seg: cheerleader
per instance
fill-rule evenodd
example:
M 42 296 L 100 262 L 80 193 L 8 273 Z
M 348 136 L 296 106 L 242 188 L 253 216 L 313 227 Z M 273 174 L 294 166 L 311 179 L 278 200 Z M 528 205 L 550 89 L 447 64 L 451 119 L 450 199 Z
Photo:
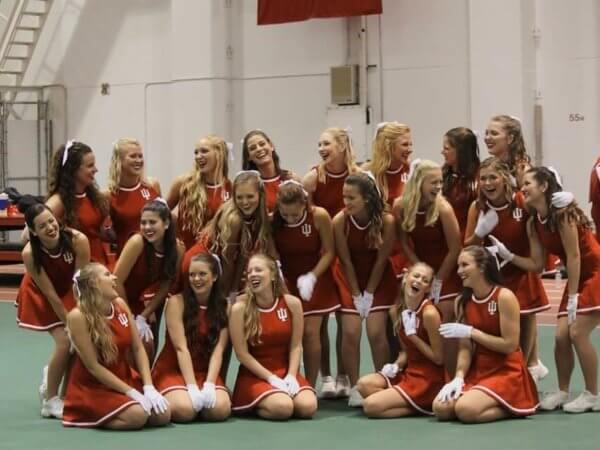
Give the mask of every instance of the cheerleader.
M 457 220 L 451 205 L 441 194 L 443 183 L 442 171 L 436 163 L 424 160 L 415 164 L 414 171 L 410 176 L 403 195 L 395 201 L 393 210 L 398 224 L 399 237 L 405 255 L 412 264 L 421 261 L 426 263 L 434 269 L 435 273 L 431 288 L 431 297 L 442 313 L 444 321 L 449 321 L 453 316 L 452 301 L 460 291 L 460 280 L 454 270 L 461 245 L 460 232 Z
M 462 236 L 464 237 L 469 208 L 478 195 L 478 173 L 480 164 L 477 137 L 471 129 L 463 127 L 450 129 L 444 136 L 442 153 L 444 160 L 442 171 L 443 182 L 442 193 L 454 210 Z
M 485 239 L 489 234 L 503 242 L 511 252 L 527 256 L 531 254 L 536 261 L 541 261 L 543 257 L 543 250 L 537 236 L 528 224 L 529 215 L 525 207 L 522 192 L 514 193 L 508 166 L 496 157 L 485 159 L 481 166 L 479 177 L 480 191 L 478 200 L 471 204 L 466 232 L 465 245 L 491 245 L 490 239 Z M 537 336 L 536 314 L 550 308 L 544 287 L 538 274 L 542 267 L 532 267 L 535 271 L 529 272 L 521 269 L 515 265 L 503 263 L 500 270 L 504 286 L 512 291 L 518 299 L 520 308 L 520 345 L 532 376 L 536 381 L 545 377 L 549 371 L 538 359 L 536 342 Z
M 62 227 L 47 206 L 28 196 L 23 196 L 18 201 L 19 210 L 23 213 L 29 234 L 29 241 L 21 252 L 26 271 L 17 294 L 17 322 L 20 327 L 35 331 L 47 331 L 54 340 L 54 349 L 43 372 L 43 379 L 39 391 L 42 402 L 41 415 L 47 418 L 51 417 L 62 418 L 63 402 L 58 393 L 59 387 L 66 373 L 70 355 L 69 350 L 70 346 L 68 337 L 65 331 L 66 315 L 76 305 L 72 293 L 72 277 L 74 272 L 89 262 L 89 246 L 87 238 L 82 233 Z
M 230 334 L 240 366 L 233 393 L 233 410 L 238 413 L 253 412 L 262 418 L 273 420 L 286 420 L 293 416 L 306 419 L 312 418 L 317 408 L 317 401 L 314 391 L 306 380 L 298 373 L 302 350 L 303 314 L 300 299 L 285 293 L 285 286 L 274 260 L 263 254 L 254 254 L 248 264 L 248 285 L 245 292 L 231 308 L 230 319 Z
M 197 240 L 201 230 L 216 213 L 221 204 L 230 198 L 231 190 L 231 183 L 228 178 L 228 156 L 230 152 L 231 145 L 226 143 L 222 138 L 214 135 L 208 135 L 197 142 L 194 151 L 195 165 L 191 172 L 177 177 L 170 188 L 167 201 L 171 209 L 177 208 L 177 235 L 184 243 L 186 249 L 190 249 Z
M 541 409 L 552 410 L 562 406 L 566 412 L 577 413 L 593 410 L 600 411 L 600 398 L 598 394 L 598 358 L 597 353 L 591 341 L 591 333 L 600 323 L 600 297 L 597 293 L 600 287 L 600 246 L 592 233 L 590 221 L 573 200 L 572 194 L 563 191 L 558 175 L 543 167 L 537 167 L 526 172 L 522 189 L 526 204 L 532 212 L 532 227 L 545 250 L 559 256 L 566 264 L 568 279 L 559 309 L 555 341 L 555 359 L 558 377 L 558 390 L 547 395 L 540 404 Z M 500 256 L 525 270 L 540 266 L 543 262 L 513 254 L 501 241 L 493 240 Z M 575 399 L 568 402 L 570 381 L 574 366 L 575 352 L 583 374 L 585 385 L 585 391 Z
M 133 316 L 126 303 L 118 297 L 115 278 L 106 267 L 92 262 L 76 273 L 73 279 L 78 304 L 67 316 L 67 325 L 70 338 L 76 351 L 67 386 L 64 407 L 63 425 L 77 427 L 99 427 L 117 430 L 141 429 L 144 425 L 159 426 L 170 422 L 170 413 L 168 402 L 156 390 L 152 383 L 148 360 L 136 328 L 132 326 Z M 132 358 L 135 363 L 137 371 L 128 364 Z
M 592 204 L 591 209 L 591 216 L 594 223 L 595 229 L 596 237 L 600 242 L 600 158 L 598 158 L 595 163 L 590 176 L 589 202 Z
M 280 184 L 276 206 L 273 216 L 272 225 L 275 245 L 280 258 L 282 271 L 291 294 L 302 299 L 304 316 L 303 352 L 305 371 L 310 385 L 315 386 L 321 358 L 320 332 L 323 318 L 340 307 L 336 286 L 331 271 L 331 265 L 335 256 L 335 247 L 331 219 L 325 209 L 308 205 L 308 197 L 301 184 L 292 179 Z
M 438 331 L 441 321 L 440 313 L 430 300 L 426 297 L 433 278 L 433 270 L 424 263 L 417 263 L 408 269 L 402 280 L 396 305 L 389 311 L 403 348 L 395 362 L 384 365 L 381 372 L 362 377 L 358 383 L 358 390 L 364 398 L 363 411 L 369 418 L 385 418 L 400 417 L 418 414 L 433 415 L 432 404 L 435 397 L 444 384 L 444 373 L 442 347 L 442 338 Z
M 344 206 L 342 191 L 344 183 L 348 175 L 356 172 L 358 168 L 349 132 L 344 129 L 333 127 L 324 130 L 319 139 L 318 148 L 322 161 L 319 165 L 312 168 L 303 178 L 302 182 L 309 196 L 309 200 L 313 205 L 324 208 L 332 219 Z M 341 315 L 336 314 L 337 327 L 336 338 L 336 349 L 338 374 L 335 379 L 331 376 L 330 357 L 328 315 L 323 316 L 320 333 L 321 357 L 320 367 L 321 375 L 321 388 L 320 397 L 325 398 L 348 397 L 350 388 L 350 383 L 347 375 L 343 373 L 343 363 L 341 359 Z M 333 264 L 338 264 L 337 258 Z
M 49 172 L 49 182 L 48 195 L 46 203 L 58 220 L 65 225 L 78 230 L 85 234 L 89 241 L 91 256 L 92 261 L 107 265 L 108 259 L 102 240 L 105 238 L 103 224 L 109 213 L 109 205 L 107 199 L 99 190 L 95 180 L 95 175 L 97 171 L 94 154 L 89 146 L 83 143 L 75 141 L 70 141 L 61 147 L 54 153 Z
M 140 229 L 140 217 L 142 208 L 147 202 L 161 196 L 161 191 L 158 180 L 144 176 L 144 157 L 140 143 L 136 139 L 122 138 L 114 143 L 109 170 L 108 189 L 110 200 L 110 214 L 113 230 L 116 235 L 117 258 L 128 239 Z
M 394 240 L 394 220 L 392 215 L 384 212 L 384 203 L 373 179 L 365 173 L 356 173 L 347 178 L 343 188 L 345 209 L 336 215 L 333 221 L 334 235 L 338 255 L 341 262 L 341 267 L 337 267 L 335 275 L 343 287 L 341 291 L 342 333 L 342 351 L 344 367 L 348 373 L 352 387 L 350 391 L 348 404 L 353 407 L 361 406 L 362 399 L 356 385 L 359 372 L 360 344 L 362 329 L 362 319 L 366 319 L 366 327 L 375 369 L 380 370 L 389 359 L 389 348 L 386 333 L 387 312 L 394 302 L 397 290 L 396 279 L 389 260 Z
M 176 240 L 174 227 L 171 226 L 171 214 L 168 206 L 163 199 L 159 198 L 147 203 L 142 209 L 140 224 L 140 232 L 131 237 L 127 242 L 116 264 L 114 272 L 117 279 L 117 285 L 120 296 L 127 302 L 135 317 L 135 322 L 139 334 L 146 345 L 151 361 L 156 349 L 154 337 L 158 337 L 158 333 L 163 304 L 169 292 L 170 287 L 176 280 L 178 273 L 180 262 L 184 252 L 183 245 Z
M 439 420 L 450 420 L 457 419 L 465 423 L 483 423 L 516 416 L 526 416 L 534 414 L 538 405 L 538 398 L 535 384 L 527 369 L 519 344 L 519 302 L 510 290 L 500 286 L 500 276 L 495 257 L 481 246 L 470 246 L 463 249 L 458 259 L 458 272 L 463 282 L 464 289 L 457 299 L 457 323 L 448 323 L 441 325 L 440 332 L 445 339 L 460 338 L 455 378 L 441 389 L 433 404 L 434 411 Z
M 263 182 L 266 196 L 266 205 L 270 214 L 273 211 L 276 203 L 277 190 L 281 182 L 291 179 L 299 180 L 296 174 L 291 171 L 280 168 L 280 160 L 271 140 L 262 130 L 255 129 L 248 132 L 244 137 L 242 141 L 242 170 L 255 170 L 259 172 Z
M 228 340 L 226 300 L 221 293 L 218 281 L 220 275 L 220 263 L 217 256 L 203 253 L 193 257 L 189 269 L 187 285 L 183 293 L 172 296 L 167 301 L 165 310 L 167 333 L 166 342 L 153 368 L 152 376 L 159 392 L 165 396 L 171 408 L 171 417 L 174 422 L 191 422 L 199 416 L 208 421 L 221 421 L 230 416 L 231 404 L 227 389 L 219 374 L 224 353 Z

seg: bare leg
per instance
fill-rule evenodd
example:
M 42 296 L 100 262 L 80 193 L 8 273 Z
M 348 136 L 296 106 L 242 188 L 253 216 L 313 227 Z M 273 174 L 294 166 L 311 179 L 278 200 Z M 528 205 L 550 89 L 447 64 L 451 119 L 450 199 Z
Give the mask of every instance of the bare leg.
M 304 316 L 303 352 L 303 354 L 305 373 L 306 377 L 311 386 L 315 386 L 317 377 L 319 372 L 319 364 L 321 360 L 321 345 L 323 316 L 317 315 Z
M 168 402 L 171 410 L 171 421 L 178 423 L 186 423 L 194 421 L 197 416 L 197 414 L 192 405 L 191 400 L 186 390 L 177 389 L 179 390 L 173 390 L 168 392 L 164 395 Z
M 328 328 L 329 315 L 325 315 L 323 318 L 320 329 L 320 342 L 321 346 L 320 359 L 320 371 L 322 377 L 331 376 L 330 355 L 330 348 Z M 306 367 L 306 361 L 305 364 Z
M 137 430 L 142 428 L 147 422 L 149 417 L 139 404 L 135 404 L 128 407 L 117 416 L 103 425 L 101 427 L 116 430 Z
M 373 374 L 366 375 L 360 378 L 357 385 L 358 390 L 361 395 L 365 399 L 375 393 L 379 392 L 388 388 L 386 380 L 381 374 L 377 373 L 371 373 Z
M 288 420 L 292 415 L 294 411 L 294 405 L 293 401 L 289 395 L 278 392 L 267 396 L 259 402 L 256 408 L 256 414 L 260 417 L 269 420 Z
M 411 407 L 400 393 L 395 388 L 389 388 L 377 392 L 364 399 L 363 404 L 363 410 L 366 416 L 370 418 L 388 418 L 403 417 L 416 414 L 416 411 Z
M 527 363 L 528 366 L 532 366 L 537 365 L 537 351 L 534 359 L 532 359 L 533 350 L 537 336 L 536 319 L 535 314 L 520 315 L 520 344 L 524 359 Z
M 299 392 L 293 399 L 293 410 L 294 417 L 302 419 L 311 419 L 317 411 L 317 400 L 316 396 L 313 391 L 306 389 Z
M 380 370 L 390 359 L 390 352 L 387 337 L 386 327 L 388 319 L 388 310 L 378 311 L 370 313 L 366 320 L 366 328 L 371 350 L 374 367 L 375 370 Z
M 570 337 L 567 317 L 559 317 L 557 322 L 555 340 L 555 347 L 554 352 L 558 378 L 558 383 L 560 391 L 568 392 L 569 390 L 570 379 L 574 368 L 574 353 Z
M 227 392 L 221 389 L 217 389 L 216 392 L 217 398 L 216 403 L 214 407 L 209 409 L 205 408 L 200 413 L 203 419 L 205 420 L 214 422 L 226 420 L 231 414 L 231 401 L 229 396 Z
M 70 357 L 70 342 L 64 327 L 61 326 L 48 330 L 53 339 L 55 344 L 54 350 L 50 357 L 48 364 L 46 400 L 52 398 L 58 395 L 59 386 L 67 370 Z
M 496 399 L 481 391 L 472 389 L 461 396 L 457 401 L 455 407 L 456 416 L 462 423 L 482 423 L 494 421 L 510 417 L 510 413 L 499 405 Z
M 450 377 L 452 378 L 455 372 L 458 350 L 458 339 L 444 339 L 443 342 L 444 365 Z M 455 320 L 454 313 L 454 302 L 447 300 L 441 302 L 437 305 L 442 315 L 442 323 L 447 323 Z
M 594 395 L 598 395 L 598 355 L 589 337 L 593 331 L 600 323 L 600 311 L 592 314 L 578 315 L 574 323 L 569 326 L 569 334 L 576 351 L 579 363 L 583 373 L 586 391 L 587 390 Z
M 362 321 L 359 315 L 346 313 L 342 315 L 342 350 L 343 366 L 347 371 L 352 387 L 357 383 L 359 374 L 360 358 L 360 344 L 362 329 Z

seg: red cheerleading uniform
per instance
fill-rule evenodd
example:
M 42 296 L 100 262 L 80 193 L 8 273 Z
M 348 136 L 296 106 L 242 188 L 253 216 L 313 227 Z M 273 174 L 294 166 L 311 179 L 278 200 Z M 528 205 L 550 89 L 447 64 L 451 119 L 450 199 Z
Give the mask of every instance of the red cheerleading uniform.
M 580 257 L 580 273 L 578 289 L 579 296 L 578 299 L 577 314 L 584 314 L 600 310 L 600 266 L 600 245 L 593 234 L 590 230 L 581 226 L 577 226 Z M 553 232 L 547 229 L 545 225 L 547 218 L 543 221 L 538 215 L 534 221 L 534 225 L 540 239 L 541 244 L 549 252 L 560 257 L 562 261 L 568 264 L 567 256 L 565 251 L 558 230 Z M 565 287 L 559 308 L 558 317 L 567 315 L 566 308 L 568 297 L 568 282 Z
M 117 237 L 117 256 L 119 255 L 128 239 L 134 234 L 139 232 L 140 228 L 141 211 L 147 202 L 153 200 L 159 196 L 157 190 L 153 187 L 145 183 L 140 182 L 135 186 L 130 188 L 120 187 L 116 193 L 111 194 L 110 201 L 110 215 L 114 230 Z
M 25 273 L 20 285 L 16 300 L 17 310 L 17 323 L 20 327 L 37 331 L 46 331 L 59 326 L 64 326 L 63 322 L 58 318 L 50 303 L 37 286 L 29 273 Z M 75 271 L 75 256 L 73 252 L 61 250 L 58 254 L 52 255 L 43 250 L 41 257 L 41 267 L 45 272 L 68 313 L 76 304 L 72 289 L 72 278 Z
M 481 345 L 475 345 L 469 370 L 465 377 L 465 383 L 464 392 L 473 389 L 479 390 L 494 398 L 500 405 L 514 415 L 525 416 L 534 414 L 539 403 L 536 385 L 528 370 L 520 347 L 508 355 L 488 349 Z M 496 286 L 489 295 L 482 299 L 474 297 L 465 304 L 465 323 L 474 327 L 485 333 L 496 336 L 501 336 L 500 321 L 500 315 L 498 311 L 498 297 L 502 288 Z
M 347 170 L 341 173 L 337 174 L 329 172 L 324 169 L 325 173 L 325 182 L 318 182 L 318 171 L 317 174 L 317 184 L 315 190 L 312 194 L 312 203 L 316 206 L 324 208 L 332 218 L 340 211 L 344 208 L 343 195 L 342 195 L 344 183 L 349 174 Z M 318 167 L 313 167 L 311 170 L 317 171 Z
M 591 213 L 592 219 L 595 225 L 596 235 L 597 239 L 600 240 L 600 183 L 599 176 L 597 171 L 600 165 L 600 158 L 598 158 L 594 164 L 590 177 L 589 202 L 592 202 Z
M 102 383 L 89 373 L 78 354 L 75 354 L 74 360 L 68 382 L 64 401 L 63 426 L 86 427 L 98 427 L 110 421 L 128 407 L 139 403 L 124 394 L 113 390 Z M 142 381 L 137 372 L 129 366 L 128 359 L 131 343 L 131 327 L 136 325 L 130 322 L 127 313 L 117 303 L 113 301 L 111 313 L 106 319 L 113 334 L 113 339 L 118 351 L 116 359 L 111 365 L 102 364 L 113 374 L 131 387 L 140 391 L 142 390 Z
M 317 264 L 321 255 L 321 241 L 319 233 L 314 223 L 314 217 L 312 211 L 307 210 L 299 223 L 294 225 L 285 225 L 274 233 L 274 241 L 279 254 L 283 273 L 287 282 L 287 286 L 291 294 L 300 298 L 297 286 L 297 278 L 312 270 Z M 339 309 L 340 305 L 337 289 L 332 275 L 331 266 L 317 279 L 312 296 L 309 301 L 302 301 L 304 315 L 326 314 Z
M 404 190 L 405 185 L 408 180 L 409 165 L 401 165 L 400 167 L 394 170 L 388 169 L 385 174 L 388 188 L 388 193 L 387 202 L 391 208 L 395 200 L 395 199 L 401 196 Z
M 437 365 L 424 355 L 420 351 L 412 341 L 405 333 L 403 327 L 398 326 L 398 335 L 407 357 L 407 363 L 403 371 L 399 372 L 392 380 L 382 374 L 388 385 L 396 390 L 412 408 L 422 414 L 433 415 L 432 405 L 434 400 L 445 383 L 444 365 Z M 430 300 L 424 299 L 415 312 L 417 316 L 417 336 L 426 343 L 430 345 L 428 334 L 423 321 L 423 313 L 426 308 L 436 308 Z
M 487 206 L 496 210 L 499 220 L 498 224 L 490 233 L 501 241 L 509 250 L 515 254 L 527 257 L 530 253 L 529 241 L 527 233 L 527 223 L 529 216 L 525 208 L 522 194 L 520 192 L 515 195 L 514 202 L 514 209 L 511 209 L 509 203 L 501 207 L 493 207 L 489 202 Z M 512 291 L 519 301 L 521 315 L 531 314 L 550 309 L 550 305 L 540 277 L 537 273 L 527 272 L 512 264 L 507 262 L 500 269 L 503 281 L 503 285 Z M 486 245 L 491 245 L 490 241 L 486 238 Z
M 165 344 L 152 369 L 152 376 L 156 389 L 162 394 L 175 390 L 187 390 L 186 383 L 180 370 L 176 352 L 167 330 Z M 197 319 L 198 327 L 199 344 L 197 351 L 193 352 L 189 349 L 192 356 L 192 364 L 197 385 L 201 388 L 206 380 L 210 359 L 210 355 L 205 355 L 201 352 L 208 348 L 209 325 L 207 314 L 207 307 L 203 306 L 199 306 Z M 214 383 L 217 389 L 228 391 L 222 379 L 219 375 Z
M 100 210 L 95 207 L 90 199 L 84 193 L 76 195 L 74 207 L 77 217 L 77 226 L 72 227 L 84 233 L 89 240 L 90 250 L 90 256 L 91 262 L 97 262 L 106 266 L 108 265 L 108 257 L 100 236 L 100 231 L 105 218 L 102 214 Z
M 288 307 L 285 298 L 282 296 L 274 302 L 273 306 L 267 309 L 259 308 L 259 318 L 261 327 L 260 342 L 256 344 L 248 343 L 248 349 L 251 355 L 264 367 L 278 377 L 283 378 L 287 375 L 289 367 L 289 356 L 292 331 L 292 319 L 291 312 Z M 248 412 L 267 396 L 276 393 L 287 393 L 270 385 L 267 381 L 259 378 L 244 366 L 240 365 L 233 393 L 232 410 L 239 413 Z M 300 391 L 308 389 L 314 392 L 314 390 L 302 375 L 297 374 L 296 378 L 300 386 Z
M 449 187 L 443 194 L 454 210 L 459 226 L 461 237 L 464 241 L 464 236 L 467 223 L 468 213 L 470 206 L 475 199 L 476 201 L 478 194 L 478 181 L 470 181 L 456 174 L 451 174 L 451 183 Z
M 366 289 L 371 272 L 376 262 L 378 250 L 369 248 L 366 240 L 369 226 L 360 227 L 352 216 L 346 217 L 347 243 L 360 291 L 362 292 Z M 394 303 L 397 291 L 397 281 L 390 262 L 388 261 L 384 269 L 380 282 L 373 294 L 374 298 L 371 311 L 388 310 Z M 358 314 L 354 305 L 348 281 L 340 263 L 334 267 L 334 276 L 340 290 L 341 312 Z
M 418 259 L 428 264 L 437 272 L 448 252 L 448 248 L 442 224 L 440 218 L 431 226 L 425 226 L 426 214 L 421 212 L 417 212 L 415 228 L 408 234 L 412 242 L 414 251 Z M 453 301 L 462 289 L 462 283 L 457 274 L 456 270 L 452 270 L 446 279 L 443 280 L 440 301 Z
M 224 183 L 216 185 L 206 184 L 205 187 L 207 198 L 206 210 L 204 212 L 204 225 L 213 218 L 221 205 L 230 198 L 232 191 L 231 181 L 227 180 Z M 197 242 L 198 236 L 182 221 L 183 215 L 180 208 L 179 215 L 179 219 L 177 225 L 177 234 L 184 244 L 186 250 L 190 249 Z
M 264 178 L 261 176 L 263 182 L 265 193 L 266 207 L 270 215 L 274 211 L 277 201 L 277 194 L 281 183 L 280 174 L 272 178 Z

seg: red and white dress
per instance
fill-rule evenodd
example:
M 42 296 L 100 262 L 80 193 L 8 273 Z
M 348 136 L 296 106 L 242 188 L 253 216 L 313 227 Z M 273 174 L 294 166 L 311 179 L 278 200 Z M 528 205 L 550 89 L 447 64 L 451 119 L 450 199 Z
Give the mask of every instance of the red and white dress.
M 539 403 L 536 385 L 528 370 L 520 348 L 509 354 L 500 353 L 486 348 L 482 344 L 475 345 L 469 370 L 465 377 L 464 393 L 471 389 L 479 390 L 494 398 L 500 405 L 514 415 L 525 416 L 534 414 Z M 498 296 L 502 288 L 497 286 L 485 298 L 479 299 L 474 296 L 465 304 L 465 323 L 487 334 L 501 336 Z
M 577 229 L 580 258 L 580 273 L 578 289 L 578 297 L 577 314 L 585 314 L 594 312 L 600 310 L 600 245 L 593 234 L 591 230 L 578 225 Z M 542 245 L 549 253 L 556 255 L 566 264 L 568 264 L 568 259 L 565 251 L 558 231 L 553 232 L 546 228 L 546 223 L 547 219 L 541 219 L 538 214 L 534 221 L 534 225 Z M 566 309 L 568 298 L 568 285 L 566 283 L 559 309 L 558 316 L 559 317 L 568 315 Z
M 403 195 L 404 187 L 408 180 L 409 166 L 407 165 L 402 165 L 398 168 L 393 170 L 389 169 L 385 172 L 388 190 L 387 202 L 390 207 L 392 207 L 395 200 Z M 410 265 L 409 261 L 403 252 L 401 244 L 398 240 L 395 240 L 392 253 L 390 258 L 393 270 L 397 278 L 402 278 L 405 269 Z
M 146 203 L 158 197 L 159 195 L 155 188 L 145 183 L 140 182 L 132 188 L 119 187 L 116 193 L 111 194 L 110 201 L 110 214 L 113 228 L 117 238 L 117 256 L 119 255 L 128 239 L 134 234 L 139 232 L 140 226 L 141 212 Z
M 407 363 L 404 369 L 391 379 L 381 374 L 385 379 L 388 385 L 396 390 L 413 409 L 422 414 L 433 415 L 432 405 L 434 400 L 445 383 L 445 371 L 443 365 L 437 365 L 424 355 L 405 333 L 404 328 L 399 326 L 397 332 L 407 357 Z M 430 300 L 424 299 L 415 312 L 417 317 L 417 329 L 416 336 L 429 345 L 429 337 L 423 321 L 423 313 L 428 308 L 436 308 Z
M 344 208 L 343 196 L 342 194 L 345 181 L 349 174 L 347 170 L 339 174 L 331 173 L 324 169 L 325 175 L 325 181 L 323 182 L 318 181 L 318 168 L 314 166 L 311 170 L 317 171 L 317 184 L 315 190 L 312 195 L 312 203 L 316 206 L 324 208 L 332 218 L 340 211 Z
M 16 320 L 19 327 L 39 331 L 46 331 L 56 327 L 65 325 L 57 316 L 50 303 L 37 286 L 29 273 L 25 273 L 20 285 L 16 300 L 17 312 Z M 72 288 L 72 278 L 75 271 L 75 256 L 73 252 L 61 250 L 58 254 L 52 255 L 43 250 L 41 257 L 41 267 L 45 272 L 68 313 L 76 304 Z
M 276 176 L 271 178 L 264 178 L 261 176 L 265 190 L 265 194 L 266 206 L 270 215 L 274 211 L 277 201 L 277 194 L 281 183 L 281 179 L 280 174 Z
M 527 257 L 530 255 L 529 239 L 527 232 L 527 224 L 529 216 L 525 208 L 522 194 L 520 192 L 515 195 L 513 208 L 509 203 L 501 207 L 495 207 L 488 203 L 488 207 L 496 210 L 499 219 L 498 224 L 490 234 L 498 239 L 514 254 Z M 540 277 L 537 273 L 528 272 L 524 271 L 515 265 L 507 262 L 502 262 L 501 273 L 504 286 L 511 290 L 519 301 L 521 315 L 526 315 L 550 309 L 550 305 Z M 486 245 L 491 245 L 490 241 L 486 238 Z
M 346 219 L 346 232 L 348 248 L 361 293 L 366 289 L 371 272 L 377 260 L 378 250 L 369 248 L 367 242 L 367 237 L 369 224 L 363 227 L 359 226 L 350 214 Z M 371 311 L 388 310 L 394 303 L 398 289 L 396 278 L 389 260 L 385 267 L 380 281 L 374 293 L 374 298 Z M 334 269 L 334 276 L 340 288 L 341 312 L 359 314 L 354 305 L 348 281 L 340 263 Z
M 72 227 L 82 232 L 88 239 L 90 247 L 90 258 L 91 262 L 97 262 L 106 266 L 109 262 L 107 254 L 100 236 L 100 232 L 105 218 L 99 209 L 94 206 L 91 200 L 87 197 L 86 192 L 82 194 L 76 194 L 74 203 L 77 219 L 77 225 Z
M 312 270 L 317 264 L 321 256 L 321 241 L 319 233 L 314 223 L 313 213 L 307 209 L 299 223 L 294 225 L 285 225 L 274 233 L 274 241 L 279 254 L 283 273 L 286 280 L 288 289 L 292 295 L 300 297 L 297 287 L 297 278 Z M 309 301 L 301 301 L 305 315 L 327 314 L 340 308 L 340 302 L 330 266 L 317 280 L 312 296 Z
M 292 315 L 283 296 L 275 301 L 272 307 L 265 309 L 259 308 L 259 318 L 262 332 L 260 336 L 260 342 L 256 344 L 248 343 L 248 349 L 251 355 L 264 367 L 278 377 L 283 378 L 287 375 L 289 367 L 289 357 L 292 329 Z M 232 410 L 238 413 L 249 412 L 261 401 L 266 397 L 275 393 L 287 393 L 270 385 L 267 381 L 258 377 L 244 366 L 240 365 L 233 393 Z M 296 378 L 300 386 L 300 391 L 309 389 L 314 392 L 314 390 L 302 375 L 297 374 Z
M 175 390 L 187 390 L 186 383 L 180 370 L 176 352 L 167 330 L 165 344 L 152 369 L 152 379 L 157 390 L 162 394 Z M 199 306 L 197 319 L 198 327 L 199 345 L 195 352 L 191 349 L 189 349 L 192 359 L 192 364 L 197 385 L 201 388 L 206 380 L 210 360 L 210 356 L 203 353 L 208 349 L 209 341 L 209 325 L 207 314 L 207 307 L 203 306 Z M 219 375 L 214 383 L 217 389 L 228 391 L 222 379 Z
M 426 212 L 417 212 L 415 228 L 411 232 L 407 233 L 412 243 L 412 247 L 419 261 L 425 262 L 434 269 L 436 273 L 440 268 L 448 252 L 448 247 L 442 224 L 439 218 L 432 226 L 425 226 Z M 446 279 L 443 280 L 440 301 L 453 301 L 462 289 L 462 283 L 457 274 L 456 270 L 452 270 Z
M 113 390 L 99 381 L 90 373 L 82 362 L 78 354 L 75 354 L 68 382 L 64 401 L 63 426 L 86 427 L 99 427 L 113 419 L 125 409 L 139 403 L 124 394 Z M 122 381 L 138 391 L 142 391 L 142 381 L 137 372 L 128 363 L 131 344 L 131 327 L 136 325 L 130 322 L 127 313 L 117 303 L 113 301 L 111 313 L 106 319 L 113 334 L 113 339 L 118 351 L 115 362 L 109 365 L 103 364 L 106 368 Z
M 464 240 L 464 236 L 467 224 L 468 214 L 471 203 L 476 200 L 478 195 L 478 181 L 471 181 L 454 173 L 451 176 L 451 182 L 448 189 L 444 190 L 444 196 L 453 208 L 456 217 L 459 225 L 461 236 Z

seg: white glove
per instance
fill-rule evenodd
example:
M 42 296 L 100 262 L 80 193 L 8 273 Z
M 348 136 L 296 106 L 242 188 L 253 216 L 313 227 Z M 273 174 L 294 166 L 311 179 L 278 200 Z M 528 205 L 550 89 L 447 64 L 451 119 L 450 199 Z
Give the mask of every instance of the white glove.
M 568 299 L 566 308 L 568 320 L 568 324 L 572 324 L 575 321 L 576 317 L 577 310 L 578 304 L 578 294 L 572 294 L 568 296 Z
M 137 329 L 142 341 L 147 342 L 151 342 L 153 339 L 153 334 L 151 329 L 145 317 L 141 314 L 136 316 L 135 321 Z
M 430 294 L 434 301 L 434 304 L 438 304 L 440 300 L 440 297 L 443 284 L 443 280 L 435 277 L 434 278 L 431 284 Z
M 137 390 L 132 388 L 126 392 L 126 395 L 139 403 L 147 414 L 151 415 L 152 405 L 148 398 L 141 393 Z
M 453 380 L 445 384 L 437 395 L 437 399 L 443 402 L 447 402 L 451 400 L 457 400 L 462 393 L 464 385 L 464 379 L 456 376 Z
M 364 309 L 363 304 L 364 304 L 362 292 L 361 294 L 354 296 L 352 296 L 353 302 L 355 308 L 359 314 L 359 315 L 362 319 L 364 316 Z
M 374 295 L 368 291 L 364 291 L 362 295 L 363 309 L 363 318 L 367 318 L 371 309 L 374 299 Z
M 214 408 L 216 404 L 216 388 L 214 383 L 210 382 L 205 382 L 201 391 L 200 391 L 202 399 L 203 406 L 210 409 Z
M 204 400 L 201 392 L 197 385 L 198 384 L 187 384 L 186 386 L 194 411 L 198 412 L 202 410 L 204 406 Z
M 381 374 L 390 379 L 391 379 L 395 378 L 400 370 L 398 364 L 394 363 L 388 363 L 383 366 L 381 370 Z
M 439 331 L 441 335 L 445 338 L 470 338 L 473 328 L 472 326 L 467 325 L 459 323 L 445 323 L 440 326 Z
M 497 254 L 505 261 L 511 262 L 514 258 L 514 253 L 510 252 L 504 244 L 495 237 L 493 235 L 489 235 L 488 237 L 496 249 Z
M 553 207 L 558 208 L 562 208 L 566 207 L 574 201 L 574 196 L 571 192 L 565 191 L 559 191 L 552 194 L 551 202 Z
M 148 400 L 151 404 L 153 411 L 157 414 L 165 413 L 168 409 L 169 404 L 165 397 L 158 392 L 153 385 L 144 385 L 143 389 L 144 391 L 144 395 Z
M 483 239 L 486 236 L 496 227 L 499 221 L 498 215 L 496 211 L 492 207 L 484 213 L 480 211 L 475 229 L 475 233 L 478 237 Z
M 300 389 L 300 386 L 298 382 L 296 377 L 291 375 L 292 374 L 287 374 L 283 380 L 285 383 L 287 387 L 287 391 L 289 395 L 293 397 L 297 394 Z
M 288 387 L 285 381 L 279 377 L 275 375 L 270 375 L 267 380 L 269 384 L 277 389 L 287 392 L 288 392 Z
M 408 336 L 416 334 L 416 318 L 417 316 L 415 312 L 409 309 L 403 310 L 401 315 L 402 317 L 402 322 L 404 330 L 404 333 Z
M 313 272 L 309 272 L 305 274 L 298 277 L 297 282 L 297 287 L 301 297 L 303 301 L 308 301 L 311 299 L 317 279 Z

